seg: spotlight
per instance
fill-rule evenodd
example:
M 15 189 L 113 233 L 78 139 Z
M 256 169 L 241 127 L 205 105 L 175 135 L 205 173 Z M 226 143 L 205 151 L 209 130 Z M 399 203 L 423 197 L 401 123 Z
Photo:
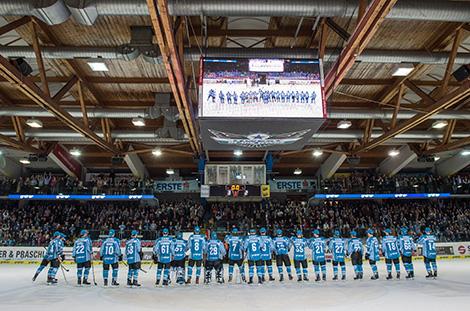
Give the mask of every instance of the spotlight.
M 23 158 L 18 161 L 21 163 L 27 165 L 31 163 L 29 160 L 30 159 L 24 158 Z
M 438 120 L 440 121 L 436 121 L 432 124 L 432 128 L 437 129 L 441 129 L 447 126 L 448 124 L 448 122 L 444 120 Z
M 41 128 L 43 127 L 43 123 L 40 120 L 32 118 L 33 119 L 28 119 L 26 122 L 27 125 L 33 128 Z
M 89 66 L 92 70 L 92 71 L 99 72 L 109 71 L 108 67 L 107 66 L 103 61 L 97 60 L 89 60 L 87 62 Z
M 74 148 L 70 150 L 70 154 L 73 156 L 77 157 L 81 156 L 81 150 L 77 148 Z
M 414 69 L 414 68 L 413 64 L 400 64 L 395 70 L 392 74 L 392 76 L 408 76 Z
M 389 151 L 388 154 L 389 156 L 394 157 L 399 155 L 400 153 L 400 151 L 396 149 L 393 149 Z
M 157 157 L 158 157 L 162 155 L 162 150 L 158 148 L 152 150 L 152 154 Z
M 137 118 L 133 118 L 132 121 L 133 125 L 137 127 L 141 127 L 145 126 L 145 120 L 141 117 L 135 117 Z
M 320 157 L 323 153 L 324 152 L 320 149 L 315 149 L 314 151 L 313 149 L 312 156 L 316 157 Z
M 352 122 L 347 120 L 343 120 L 339 122 L 338 121 L 337 128 L 340 129 L 347 129 L 351 127 L 352 126 Z
M 242 156 L 243 155 L 243 151 L 241 150 L 234 150 L 233 154 L 238 157 Z
M 171 175 L 173 175 L 175 173 L 173 169 L 167 169 L 166 172 L 166 174 Z
M 302 170 L 299 168 L 298 168 L 294 170 L 294 175 L 298 175 L 302 174 Z

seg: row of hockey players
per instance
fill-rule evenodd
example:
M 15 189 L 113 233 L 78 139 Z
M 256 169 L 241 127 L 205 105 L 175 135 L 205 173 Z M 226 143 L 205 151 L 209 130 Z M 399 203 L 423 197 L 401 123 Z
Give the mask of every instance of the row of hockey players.
M 235 91 L 232 92 L 228 91 L 224 94 L 221 90 L 218 95 L 219 103 L 224 104 L 226 100 L 228 104 L 238 104 L 239 99 L 241 104 L 257 103 L 261 101 L 266 104 L 271 102 L 284 103 L 316 103 L 317 94 L 314 90 L 310 95 L 308 91 L 285 91 L 266 91 L 262 89 L 258 91 L 253 91 L 241 92 L 239 96 Z M 217 95 L 215 89 L 209 89 L 207 101 L 215 103 Z
M 351 238 L 347 240 L 341 238 L 338 231 L 334 231 L 334 237 L 328 240 L 320 236 L 320 231 L 314 230 L 312 239 L 305 239 L 301 230 L 297 231 L 294 238 L 283 236 L 282 230 L 277 230 L 274 238 L 268 237 L 266 229 L 261 228 L 258 236 L 255 229 L 251 229 L 247 237 L 242 236 L 235 227 L 224 239 L 228 249 L 229 273 L 229 283 L 233 278 L 234 269 L 237 265 L 242 281 L 246 281 L 244 261 L 246 259 L 248 263 L 249 284 L 253 283 L 255 271 L 260 284 L 265 281 L 266 269 L 270 281 L 274 280 L 272 263 L 274 254 L 280 282 L 284 280 L 283 268 L 285 265 L 289 279 L 293 279 L 289 251 L 293 248 L 294 266 L 298 281 L 308 281 L 307 247 L 312 250 L 312 259 L 317 281 L 326 280 L 326 252 L 328 247 L 332 254 L 333 272 L 333 280 L 337 280 L 340 266 L 342 280 L 346 278 L 345 257 L 350 256 L 355 273 L 355 280 L 363 278 L 363 243 L 357 236 L 355 231 L 351 231 Z M 169 229 L 163 229 L 162 236 L 156 240 L 153 250 L 153 261 L 156 266 L 156 284 L 168 285 L 170 280 L 170 267 L 177 271 L 176 282 L 190 284 L 194 267 L 196 267 L 196 285 L 199 281 L 203 264 L 205 269 L 205 284 L 211 281 L 212 270 L 215 270 L 217 282 L 224 283 L 222 261 L 227 253 L 224 243 L 218 239 L 214 231 L 208 241 L 197 226 L 187 242 L 179 232 L 175 238 L 169 236 Z M 372 272 L 372 281 L 379 278 L 377 264 L 381 250 L 385 258 L 388 274 L 387 279 L 392 279 L 392 265 L 396 268 L 397 278 L 400 278 L 400 256 L 409 279 L 414 277 L 412 255 L 416 246 L 407 229 L 403 229 L 399 237 L 392 236 L 390 229 L 386 229 L 381 245 L 372 230 L 368 230 L 365 257 L 369 262 Z M 103 241 L 100 252 L 100 258 L 103 262 L 103 275 L 104 285 L 107 286 L 110 267 L 112 268 L 112 285 L 117 286 L 119 262 L 123 260 L 120 247 L 120 241 L 115 236 L 115 230 L 110 230 L 108 238 Z M 89 284 L 88 277 L 92 262 L 92 244 L 87 231 L 82 229 L 81 237 L 75 242 L 72 255 L 77 265 L 77 274 L 78 284 Z M 131 239 L 126 242 L 125 252 L 128 268 L 127 285 L 139 287 L 138 276 L 143 255 L 140 241 L 137 237 L 138 232 L 134 230 L 131 234 Z M 61 260 L 64 235 L 55 232 L 54 238 L 50 243 L 45 256 L 33 279 L 35 280 L 44 267 L 51 263 L 47 283 L 56 283 L 55 276 Z M 423 246 L 423 256 L 428 275 L 425 277 L 437 277 L 435 237 L 427 227 L 417 242 Z M 189 252 L 187 272 L 185 270 L 186 252 Z M 185 281 L 184 274 L 188 276 Z

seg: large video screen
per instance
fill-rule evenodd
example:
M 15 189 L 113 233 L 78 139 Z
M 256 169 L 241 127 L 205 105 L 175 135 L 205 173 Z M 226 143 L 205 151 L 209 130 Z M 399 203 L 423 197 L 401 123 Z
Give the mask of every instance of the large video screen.
M 202 74 L 201 84 L 199 117 L 236 118 L 322 118 L 326 117 L 325 105 L 323 91 L 323 81 L 321 64 L 319 60 L 275 59 L 206 58 L 201 60 Z

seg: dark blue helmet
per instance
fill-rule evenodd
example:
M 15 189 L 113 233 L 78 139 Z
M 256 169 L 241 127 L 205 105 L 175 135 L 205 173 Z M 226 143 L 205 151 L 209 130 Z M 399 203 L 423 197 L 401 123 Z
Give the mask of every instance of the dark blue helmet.
M 115 230 L 114 229 L 110 229 L 109 234 L 108 233 L 109 237 L 114 237 L 115 235 Z
M 357 236 L 357 232 L 353 230 L 353 231 L 350 232 L 351 237 L 356 237 Z
M 216 240 L 217 238 L 217 234 L 214 230 L 212 233 L 211 231 L 211 239 Z

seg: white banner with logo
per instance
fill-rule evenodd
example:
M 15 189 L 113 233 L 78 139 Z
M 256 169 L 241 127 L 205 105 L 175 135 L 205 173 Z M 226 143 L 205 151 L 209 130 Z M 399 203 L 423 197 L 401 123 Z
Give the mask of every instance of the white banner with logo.
M 270 192 L 312 192 L 316 190 L 317 184 L 317 180 L 313 179 L 278 179 L 269 181 L 270 187 Z

